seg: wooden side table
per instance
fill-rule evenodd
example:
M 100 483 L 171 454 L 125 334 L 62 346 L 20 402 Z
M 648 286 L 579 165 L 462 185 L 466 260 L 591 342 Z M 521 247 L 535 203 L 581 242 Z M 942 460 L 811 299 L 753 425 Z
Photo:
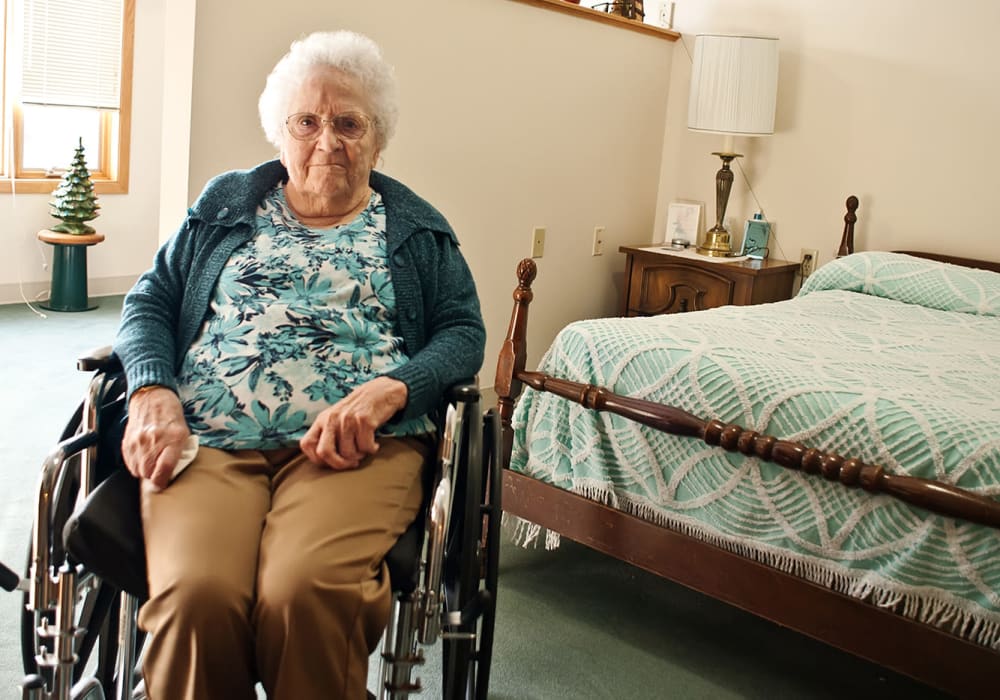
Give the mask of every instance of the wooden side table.
M 796 272 L 800 269 L 798 263 L 773 259 L 721 262 L 670 254 L 666 250 L 653 246 L 643 248 L 623 246 L 618 249 L 627 255 L 624 297 L 620 311 L 622 316 L 644 316 L 706 309 L 724 305 L 747 305 L 785 300 L 791 297 Z
M 63 312 L 75 312 L 93 310 L 98 305 L 89 303 L 87 285 L 87 247 L 98 244 L 104 240 L 104 235 L 99 233 L 85 234 L 66 234 L 45 229 L 38 232 L 38 239 L 53 246 L 53 258 L 50 300 L 39 305 L 46 309 Z

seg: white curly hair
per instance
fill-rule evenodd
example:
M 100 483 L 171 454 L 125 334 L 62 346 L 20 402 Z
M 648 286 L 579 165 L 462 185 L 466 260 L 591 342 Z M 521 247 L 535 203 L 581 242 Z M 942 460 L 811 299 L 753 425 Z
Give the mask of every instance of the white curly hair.
M 288 103 L 313 66 L 328 66 L 336 68 L 356 78 L 360 83 L 372 106 L 377 149 L 382 152 L 394 132 L 398 116 L 394 70 L 385 61 L 378 45 L 368 37 L 354 32 L 342 30 L 330 32 L 316 32 L 292 43 L 290 49 L 278 62 L 269 75 L 258 103 L 260 120 L 268 141 L 280 149 L 286 136 L 285 124 Z

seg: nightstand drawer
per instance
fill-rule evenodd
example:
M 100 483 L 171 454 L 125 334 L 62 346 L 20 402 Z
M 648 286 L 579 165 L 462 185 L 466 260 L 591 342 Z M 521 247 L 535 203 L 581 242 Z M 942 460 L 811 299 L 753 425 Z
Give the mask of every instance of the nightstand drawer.
M 646 265 L 642 275 L 633 277 L 631 284 L 636 288 L 628 291 L 629 305 L 626 315 L 652 315 L 708 309 L 732 303 L 735 284 L 732 280 L 714 271 L 690 267 L 682 264 L 665 263 L 661 265 Z

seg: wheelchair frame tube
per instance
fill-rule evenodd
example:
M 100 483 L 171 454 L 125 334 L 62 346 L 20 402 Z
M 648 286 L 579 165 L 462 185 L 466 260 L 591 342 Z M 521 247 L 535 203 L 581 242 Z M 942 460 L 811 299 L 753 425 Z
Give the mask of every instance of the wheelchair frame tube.
M 430 506 L 431 511 L 427 531 L 428 549 L 427 562 L 427 581 L 424 593 L 424 603 L 421 607 L 421 616 L 419 630 L 419 639 L 422 644 L 429 645 L 436 641 L 440 633 L 441 623 L 439 611 L 441 607 L 442 599 L 440 592 L 445 544 L 452 491 L 451 478 L 445 475 L 439 482 Z
M 74 667 L 77 661 L 76 648 L 78 636 L 74 623 L 74 617 L 77 577 L 72 567 L 64 564 L 59 570 L 57 590 L 58 594 L 54 624 L 50 625 L 43 619 L 38 628 L 39 639 L 44 642 L 36 658 L 39 669 L 50 669 L 52 684 L 51 692 L 45 693 L 44 680 L 40 691 L 33 676 L 29 676 L 22 685 L 24 698 L 51 698 L 55 700 L 62 700 L 71 697 Z
M 134 688 L 134 674 L 136 663 L 136 632 L 138 605 L 137 597 L 123 591 L 120 595 L 120 604 L 118 634 L 118 642 L 116 666 L 119 673 L 116 684 L 116 696 L 118 700 L 131 700 Z
M 412 677 L 414 666 L 423 664 L 425 660 L 416 643 L 417 630 L 422 607 L 420 591 L 415 591 L 407 596 L 397 595 L 393 598 L 392 614 L 383 641 L 383 648 L 381 661 L 380 684 L 377 697 L 381 700 L 396 700 L 421 691 L 420 679 L 414 681 Z
M 456 399 L 457 408 L 450 404 L 445 422 L 440 451 L 441 476 L 431 503 L 426 535 L 428 548 L 423 605 L 418 637 L 421 644 L 428 645 L 435 643 L 440 635 L 442 622 L 441 613 L 445 600 L 441 593 L 444 556 L 452 510 L 457 463 L 462 452 L 466 412 L 478 413 L 478 394 L 474 397 L 461 396 Z
M 34 533 L 32 544 L 31 579 L 29 594 L 29 607 L 34 610 L 51 609 L 56 602 L 56 582 L 51 571 L 52 564 L 49 551 L 50 529 L 49 523 L 55 488 L 66 461 L 72 456 L 97 443 L 98 437 L 96 433 L 88 432 L 63 441 L 57 445 L 44 461 L 40 477 L 36 502 L 36 511 Z
M 103 374 L 98 374 L 91 379 L 88 386 L 87 394 L 85 398 L 81 419 L 81 433 L 91 433 L 98 434 L 98 410 L 100 399 L 104 392 L 106 385 Z M 97 458 L 97 443 L 88 447 L 81 456 L 80 471 L 80 486 L 84 499 L 88 496 L 93 485 L 92 476 L 93 468 Z

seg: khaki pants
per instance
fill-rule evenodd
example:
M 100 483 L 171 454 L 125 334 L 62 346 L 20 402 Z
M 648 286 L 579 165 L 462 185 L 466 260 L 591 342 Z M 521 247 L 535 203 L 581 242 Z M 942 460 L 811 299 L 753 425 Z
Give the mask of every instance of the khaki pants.
M 272 700 L 353 699 L 366 697 L 367 662 L 388 622 L 391 600 L 388 572 L 382 559 L 416 515 L 421 503 L 421 471 L 430 447 L 418 438 L 381 438 L 379 452 L 355 470 L 337 471 L 312 463 L 297 450 L 229 452 L 203 447 L 194 462 L 166 489 L 159 493 L 143 481 L 142 510 L 151 598 L 140 609 L 139 625 L 152 635 L 143 661 L 149 700 L 251 700 L 258 679 Z

